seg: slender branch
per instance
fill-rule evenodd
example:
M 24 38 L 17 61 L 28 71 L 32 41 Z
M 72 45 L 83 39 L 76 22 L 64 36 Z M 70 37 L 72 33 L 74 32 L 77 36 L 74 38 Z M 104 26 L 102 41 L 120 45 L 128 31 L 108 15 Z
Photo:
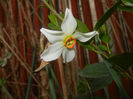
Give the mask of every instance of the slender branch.
M 0 85 L 2 91 L 6 94 L 9 99 L 13 99 L 12 95 L 10 94 L 6 88 L 2 85 Z
M 30 75 L 32 75 L 33 78 L 36 82 L 37 83 L 41 86 L 41 85 L 36 78 L 35 78 L 27 67 L 27 66 L 21 59 L 15 52 L 12 48 L 5 40 L 1 35 L 0 38 L 3 42 L 9 49 L 14 55 L 22 65 Z
M 99 54 L 103 55 L 104 57 L 108 59 L 109 57 L 104 53 L 93 43 L 91 45 L 97 50 Z

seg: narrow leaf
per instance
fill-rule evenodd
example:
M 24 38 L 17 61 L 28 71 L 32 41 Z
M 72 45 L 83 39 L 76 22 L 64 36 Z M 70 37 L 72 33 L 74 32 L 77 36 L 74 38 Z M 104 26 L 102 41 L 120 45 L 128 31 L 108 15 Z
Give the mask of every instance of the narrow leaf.
M 57 26 L 58 26 L 58 22 L 56 16 L 55 15 L 51 13 L 48 17 L 50 19 L 51 23 L 52 23 Z
M 85 48 L 87 48 L 89 50 L 95 51 L 95 48 L 87 43 L 82 43 L 84 42 L 77 41 L 78 43 L 79 44 Z
M 121 0 L 117 0 L 119 1 L 113 5 L 100 19 L 96 24 L 94 28 L 94 30 L 98 30 L 107 20 L 108 19 L 109 19 L 112 14 L 116 11 L 118 6 L 122 3 Z
M 108 34 L 104 34 L 101 38 L 102 41 L 106 44 L 110 43 L 111 39 Z
M 124 88 L 119 75 L 117 73 L 113 68 L 113 67 L 108 61 L 103 58 L 104 63 L 105 63 L 107 68 L 111 75 L 116 84 L 125 97 L 127 99 L 129 99 L 129 97 L 126 91 L 125 92 L 125 88 Z
M 61 30 L 61 28 L 60 27 L 53 24 L 54 23 L 49 23 L 48 26 L 50 29 L 55 30 Z
M 97 46 L 99 47 L 99 48 L 104 51 L 107 51 L 109 49 L 104 45 L 101 44 Z
M 123 11 L 132 12 L 133 12 L 133 7 L 125 6 L 119 6 L 118 8 Z
M 52 77 L 50 66 L 50 64 L 48 64 L 47 63 L 46 70 L 48 74 L 49 83 L 50 87 L 51 99 L 56 99 L 56 92 L 54 86 L 54 79 Z
M 128 6 L 133 6 L 133 0 L 122 0 L 123 3 Z

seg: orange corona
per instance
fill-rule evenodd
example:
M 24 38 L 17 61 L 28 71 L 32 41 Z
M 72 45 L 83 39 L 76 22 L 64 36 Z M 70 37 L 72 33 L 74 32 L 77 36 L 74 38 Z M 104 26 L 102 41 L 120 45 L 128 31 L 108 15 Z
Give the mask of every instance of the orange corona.
M 64 45 L 68 48 L 71 49 L 69 48 L 73 48 L 74 44 L 75 46 L 76 40 L 74 37 L 68 37 L 65 41 Z

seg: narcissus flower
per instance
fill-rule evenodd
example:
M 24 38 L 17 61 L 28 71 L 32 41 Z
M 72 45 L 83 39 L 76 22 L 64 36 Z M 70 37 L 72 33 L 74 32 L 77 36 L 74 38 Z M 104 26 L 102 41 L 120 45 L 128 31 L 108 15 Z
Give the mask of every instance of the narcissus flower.
M 62 31 L 56 31 L 43 28 L 40 29 L 41 33 L 45 35 L 48 40 L 51 44 L 41 55 L 40 57 L 45 61 L 47 61 L 47 62 L 55 60 L 61 56 L 62 53 L 63 59 L 64 64 L 65 62 L 69 62 L 73 60 L 75 56 L 74 46 L 76 43 L 76 39 L 82 42 L 85 42 L 89 40 L 97 34 L 99 33 L 96 31 L 94 31 L 86 33 L 75 32 L 77 25 L 77 23 L 70 9 L 67 8 L 65 12 L 65 16 L 61 25 L 61 27 Z

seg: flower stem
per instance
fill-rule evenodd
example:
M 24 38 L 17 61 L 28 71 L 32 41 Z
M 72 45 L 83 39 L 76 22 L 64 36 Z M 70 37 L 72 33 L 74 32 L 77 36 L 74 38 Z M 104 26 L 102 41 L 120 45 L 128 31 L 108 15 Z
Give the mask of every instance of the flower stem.
M 58 19 L 63 20 L 63 19 L 54 9 L 54 8 L 49 5 L 46 0 L 42 0 L 48 8 L 52 11 L 55 16 L 57 16 Z

